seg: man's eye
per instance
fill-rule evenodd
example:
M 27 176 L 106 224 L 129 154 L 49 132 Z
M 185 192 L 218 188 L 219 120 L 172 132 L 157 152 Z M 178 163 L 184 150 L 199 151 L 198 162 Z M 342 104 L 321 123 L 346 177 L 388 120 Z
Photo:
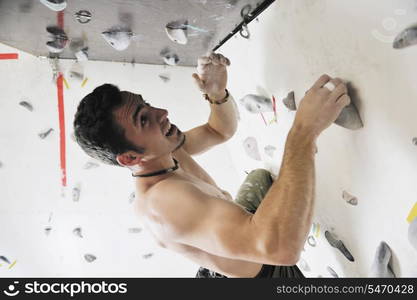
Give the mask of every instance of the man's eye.
M 142 126 L 146 125 L 147 119 L 146 117 L 142 116 L 141 119 L 141 124 Z

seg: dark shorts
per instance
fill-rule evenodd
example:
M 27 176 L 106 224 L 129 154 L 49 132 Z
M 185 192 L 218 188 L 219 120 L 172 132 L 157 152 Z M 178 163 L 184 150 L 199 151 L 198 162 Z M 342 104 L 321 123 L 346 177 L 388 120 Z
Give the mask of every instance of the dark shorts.
M 270 172 L 264 169 L 257 169 L 250 172 L 241 186 L 236 197 L 235 202 L 251 213 L 255 213 L 257 208 L 266 194 L 273 182 Z M 304 278 L 303 274 L 296 265 L 292 266 L 273 266 L 264 264 L 259 272 L 254 278 Z M 202 267 L 200 267 L 196 274 L 196 278 L 228 278 L 223 275 Z

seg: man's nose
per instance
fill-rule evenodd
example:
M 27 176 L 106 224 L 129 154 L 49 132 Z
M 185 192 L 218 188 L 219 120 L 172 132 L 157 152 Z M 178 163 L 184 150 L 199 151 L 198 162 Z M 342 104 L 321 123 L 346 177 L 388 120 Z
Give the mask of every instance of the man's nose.
M 158 112 L 158 116 L 159 122 L 163 122 L 167 117 L 168 115 L 168 111 L 165 109 L 163 109 L 157 108 Z

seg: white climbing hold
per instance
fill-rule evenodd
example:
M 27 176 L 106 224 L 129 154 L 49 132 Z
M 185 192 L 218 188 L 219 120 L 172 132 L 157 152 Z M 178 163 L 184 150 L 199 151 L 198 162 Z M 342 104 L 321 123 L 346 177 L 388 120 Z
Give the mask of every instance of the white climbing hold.
M 301 258 L 299 262 L 300 267 L 303 271 L 310 272 L 311 270 L 307 262 L 302 258 Z
M 354 196 L 345 191 L 342 192 L 342 197 L 347 203 L 352 205 L 355 206 L 358 204 L 358 200 L 357 197 Z
M 83 168 L 89 170 L 87 169 L 91 169 L 99 167 L 99 164 L 95 162 L 91 161 L 89 161 L 86 163 L 85 164 Z
M 118 29 L 111 29 L 108 31 L 102 32 L 102 36 L 108 44 L 114 48 L 115 50 L 122 51 L 128 48 L 131 42 L 132 36 L 133 38 L 133 34 L 130 30 L 126 29 L 116 28 Z
M 256 160 L 260 161 L 261 159 L 261 157 L 259 151 L 257 142 L 255 138 L 253 137 L 247 137 L 243 142 L 243 146 L 247 155 L 253 159 Z
M 410 243 L 414 248 L 417 252 L 417 218 L 416 216 L 410 224 L 408 230 L 408 239 Z
M 78 62 L 75 62 L 72 66 L 69 71 L 69 76 L 70 78 L 81 82 L 84 78 L 84 69 L 82 65 Z
M 272 103 L 270 99 L 266 97 L 252 94 L 249 94 L 240 99 L 240 103 L 250 112 L 252 113 L 271 112 L 273 111 L 273 107 Z
M 275 147 L 271 145 L 268 145 L 264 147 L 265 154 L 266 153 L 269 157 L 273 158 L 274 152 L 276 151 L 276 147 Z
M 171 22 L 166 25 L 165 30 L 169 39 L 176 43 L 184 45 L 187 44 L 188 40 L 187 35 L 187 22 L 173 21 L 175 22 Z
M 61 11 L 65 9 L 67 5 L 67 1 L 65 0 L 40 0 L 41 3 L 50 9 L 54 11 Z

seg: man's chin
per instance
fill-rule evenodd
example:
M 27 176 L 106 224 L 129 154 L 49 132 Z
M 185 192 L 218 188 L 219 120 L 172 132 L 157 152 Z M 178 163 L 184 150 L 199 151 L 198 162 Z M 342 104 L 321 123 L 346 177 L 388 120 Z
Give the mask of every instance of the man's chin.
M 178 137 L 180 140 L 180 141 L 173 151 L 173 152 L 177 150 L 183 146 L 185 142 L 186 137 L 184 133 L 180 131 L 178 131 Z

